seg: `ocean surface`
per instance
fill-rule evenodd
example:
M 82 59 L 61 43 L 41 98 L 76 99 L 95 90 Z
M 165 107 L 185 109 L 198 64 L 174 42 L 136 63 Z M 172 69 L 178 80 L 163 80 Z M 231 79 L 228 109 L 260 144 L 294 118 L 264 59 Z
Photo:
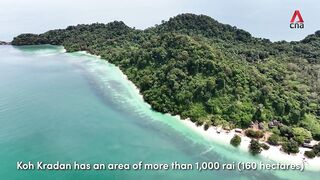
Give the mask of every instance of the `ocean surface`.
M 30 46 L 17 48 L 12 46 L 0 46 L 0 179 L 13 180 L 19 179 L 28 180 L 51 180 L 55 179 L 64 180 L 75 179 L 79 180 L 134 179 L 184 179 L 217 179 L 221 180 L 228 179 L 242 180 L 251 179 L 267 180 L 286 179 L 319 179 L 319 172 L 273 171 L 250 170 L 239 172 L 235 170 L 206 170 L 202 171 L 194 170 L 92 170 L 64 170 L 57 171 L 17 170 L 17 162 L 40 161 L 47 163 L 54 163 L 58 161 L 62 163 L 72 163 L 76 161 L 80 163 L 136 163 L 140 161 L 147 163 L 170 163 L 176 161 L 180 163 L 210 162 L 210 161 L 223 163 L 268 161 L 259 157 L 252 157 L 249 153 L 241 151 L 228 145 L 224 145 L 213 142 L 196 133 L 184 125 L 175 117 L 155 112 L 144 101 L 133 84 L 127 80 L 119 69 L 106 61 L 81 52 L 75 53 L 64 53 L 63 47 L 51 46 Z

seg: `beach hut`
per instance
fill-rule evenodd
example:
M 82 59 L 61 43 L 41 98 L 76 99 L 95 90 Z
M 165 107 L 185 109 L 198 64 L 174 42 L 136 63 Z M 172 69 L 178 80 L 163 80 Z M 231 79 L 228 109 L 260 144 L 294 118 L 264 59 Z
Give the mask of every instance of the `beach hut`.
M 303 147 L 312 149 L 313 147 L 313 145 L 309 143 L 303 143 L 302 145 Z
M 235 132 L 240 133 L 242 133 L 242 129 L 238 128 L 237 129 L 236 127 Z

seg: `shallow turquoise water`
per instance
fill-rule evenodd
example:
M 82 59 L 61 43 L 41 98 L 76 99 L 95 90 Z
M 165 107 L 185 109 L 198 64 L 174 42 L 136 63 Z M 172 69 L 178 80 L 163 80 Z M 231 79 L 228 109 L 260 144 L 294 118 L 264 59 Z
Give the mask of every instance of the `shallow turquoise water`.
M 178 170 L 156 171 L 96 171 L 92 170 L 84 171 L 26 171 L 16 170 L 16 161 L 41 161 L 53 163 L 57 161 L 68 163 L 75 161 L 82 163 L 135 163 L 141 161 L 148 163 L 169 163 L 176 161 L 183 163 L 189 163 L 207 161 L 231 162 L 242 161 L 260 161 L 259 157 L 255 158 L 230 146 L 223 146 L 207 140 L 181 124 L 176 118 L 152 111 L 138 94 L 132 83 L 126 80 L 118 68 L 98 58 L 81 53 L 66 54 L 61 47 L 45 46 L 38 46 L 19 48 L 8 46 L 1 46 L 0 52 L 0 179 L 33 179 L 75 179 L 79 180 L 102 179 L 261 179 L 316 179 L 320 177 L 319 172 L 307 172 L 283 171 L 272 172 L 268 171 L 248 171 L 244 172 L 230 171 L 205 171 L 199 172 L 195 170 L 187 171 Z

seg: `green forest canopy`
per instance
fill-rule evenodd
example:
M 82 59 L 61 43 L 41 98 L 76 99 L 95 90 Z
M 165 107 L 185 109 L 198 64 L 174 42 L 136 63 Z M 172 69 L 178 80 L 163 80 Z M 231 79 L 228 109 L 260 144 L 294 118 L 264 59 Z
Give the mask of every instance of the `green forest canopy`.
M 153 27 L 143 30 L 138 30 L 127 26 L 122 22 L 116 21 L 106 24 L 98 24 L 70 26 L 65 29 L 52 30 L 39 35 L 33 34 L 21 34 L 12 41 L 12 45 L 37 45 L 42 44 L 63 45 L 68 52 L 81 51 L 87 51 L 93 54 L 99 55 L 104 59 L 118 66 L 141 91 L 145 99 L 155 110 L 165 113 L 178 114 L 185 118 L 189 117 L 193 121 L 199 124 L 226 124 L 231 127 L 248 127 L 251 121 L 267 122 L 275 119 L 291 127 L 302 127 L 311 132 L 313 137 L 320 137 L 320 42 L 320 30 L 302 40 L 295 42 L 272 42 L 266 39 L 252 37 L 248 32 L 229 25 L 222 24 L 205 15 L 181 14 Z

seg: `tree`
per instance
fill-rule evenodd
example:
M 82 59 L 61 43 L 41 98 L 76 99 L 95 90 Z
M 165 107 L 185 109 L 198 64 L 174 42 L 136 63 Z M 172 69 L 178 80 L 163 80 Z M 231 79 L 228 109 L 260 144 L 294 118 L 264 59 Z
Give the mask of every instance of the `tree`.
M 315 157 L 316 155 L 314 151 L 312 150 L 310 151 L 305 151 L 304 155 L 309 158 L 311 159 Z
M 294 137 L 293 139 L 300 145 L 304 143 L 304 141 L 308 139 L 312 139 L 312 135 L 311 135 L 310 131 L 307 130 L 301 127 L 294 127 L 296 128 L 292 128 L 292 130 Z
M 262 138 L 264 136 L 264 132 L 259 130 L 257 130 L 256 132 L 256 136 L 255 134 L 256 138 Z
M 299 126 L 300 126 L 307 130 L 311 132 L 312 136 L 314 139 L 319 141 L 320 139 L 320 121 L 316 119 L 318 118 L 317 117 L 311 114 L 305 114 L 305 115 L 303 119 L 299 124 Z M 314 109 L 315 112 L 316 110 L 318 105 L 316 104 L 311 104 L 312 107 L 310 108 Z
M 281 133 L 278 127 L 275 127 L 271 129 L 271 131 L 274 135 L 275 134 L 279 136 Z
M 296 124 L 301 118 L 301 112 L 299 110 L 295 110 L 291 112 L 290 115 L 290 119 L 292 124 Z
M 281 125 L 280 130 L 281 135 L 286 137 L 290 138 L 294 136 L 293 133 L 292 128 L 291 128 L 287 126 L 282 126 Z
M 320 141 L 320 132 L 315 133 L 313 134 L 313 138 L 318 141 Z
M 259 104 L 259 105 L 256 110 L 256 112 L 254 116 L 254 118 L 258 120 L 258 121 L 262 121 L 266 120 L 265 108 L 264 108 L 263 104 Z
M 146 75 L 142 77 L 141 84 L 140 83 L 141 90 L 144 90 L 149 89 L 152 83 L 152 81 L 150 77 L 151 76 L 146 76 Z
M 277 114 L 281 116 L 282 115 L 284 115 L 285 108 L 285 104 L 282 99 L 281 100 L 274 102 L 273 108 L 274 106 L 275 109 Z
M 298 153 L 299 151 L 299 147 L 297 142 L 293 140 L 289 140 L 289 141 L 282 144 L 282 150 L 287 153 L 289 154 L 292 153 Z
M 205 131 L 209 129 L 210 125 L 211 127 L 213 123 L 212 123 L 211 119 L 207 119 L 205 120 L 204 129 Z
M 317 156 L 320 156 L 320 143 L 319 143 L 313 147 L 313 150 Z
M 240 145 L 241 141 L 241 137 L 237 135 L 233 135 L 235 136 L 231 139 L 230 144 L 231 144 L 236 147 Z
M 263 132 L 259 130 L 255 131 L 251 129 L 247 129 L 245 132 L 246 136 L 253 138 L 254 138 L 258 139 L 263 137 L 264 135 L 264 133 Z
M 279 139 L 280 139 L 278 135 L 274 134 L 273 134 L 268 138 L 267 142 L 272 145 L 277 146 L 279 145 Z
M 293 139 L 294 141 L 298 143 L 298 145 L 302 145 L 305 141 L 305 138 L 302 136 L 295 136 Z
M 261 147 L 260 143 L 256 140 L 252 139 L 249 146 L 249 150 L 251 154 L 256 155 L 260 153 L 261 153 L 262 150 Z
M 266 150 L 270 149 L 270 146 L 266 145 L 268 144 L 262 143 L 261 146 L 264 150 Z
M 218 89 L 224 89 L 226 84 L 225 79 L 221 78 L 220 78 L 216 80 L 216 82 Z

